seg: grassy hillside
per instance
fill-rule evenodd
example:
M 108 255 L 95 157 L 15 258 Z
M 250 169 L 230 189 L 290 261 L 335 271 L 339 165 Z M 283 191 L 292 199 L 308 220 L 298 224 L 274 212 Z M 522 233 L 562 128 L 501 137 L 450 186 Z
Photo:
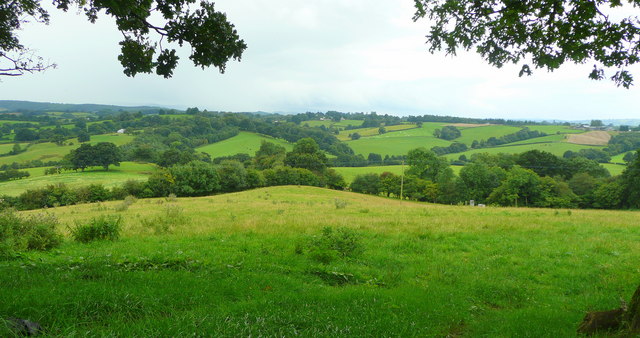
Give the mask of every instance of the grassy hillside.
M 351 140 L 350 134 L 357 133 L 361 135 L 361 137 L 367 137 L 380 135 L 379 132 L 379 126 L 374 128 L 363 128 L 346 130 L 342 130 L 337 136 L 339 140 L 343 141 L 347 141 Z M 417 128 L 415 124 L 398 124 L 400 125 L 386 126 L 385 128 L 387 132 L 394 132 L 404 130 Z
M 322 120 L 324 121 L 316 120 L 308 120 L 310 121 L 305 121 L 300 124 L 303 125 L 307 125 L 310 127 L 317 127 L 324 126 L 328 128 L 332 126 L 340 128 L 344 128 L 348 126 L 361 126 L 363 122 L 362 120 L 343 120 L 338 122 L 334 122 L 330 120 Z
M 17 260 L 0 261 L 0 317 L 28 318 L 39 322 L 53 336 L 156 336 L 503 336 L 560 337 L 573 336 L 586 311 L 617 308 L 620 296 L 628 300 L 638 284 L 637 263 L 640 259 L 640 232 L 637 226 L 638 212 L 578 210 L 556 210 L 453 207 L 413 203 L 308 187 L 275 187 L 247 192 L 200 198 L 184 198 L 171 203 L 162 199 L 140 200 L 121 214 L 125 225 L 120 241 L 80 244 L 69 241 L 52 253 L 31 253 Z M 62 221 L 61 231 L 67 232 L 66 225 L 113 212 L 118 202 L 49 209 Z M 324 228 L 343 229 L 346 241 L 336 250 L 325 249 L 338 241 L 322 233 Z M 153 225 L 165 219 L 170 229 L 166 234 Z M 336 199 L 346 203 L 345 208 L 336 208 Z M 0 325 L 0 337 L 9 334 Z
M 583 130 L 575 129 L 567 126 L 557 125 L 526 125 L 530 130 L 535 130 L 549 134 L 566 134 L 583 133 Z
M 469 147 L 474 140 L 480 141 L 489 139 L 490 137 L 494 137 L 498 138 L 505 135 L 515 133 L 523 128 L 503 125 L 487 125 L 485 126 L 460 128 L 462 136 L 452 141 L 454 141 L 467 144 Z
M 51 142 L 33 144 L 27 151 L 16 155 L 0 157 L 0 165 L 5 164 L 10 164 L 14 162 L 23 162 L 33 160 L 49 161 L 60 160 L 72 150 L 78 148 L 80 143 L 75 139 L 70 141 L 75 145 L 69 145 L 59 146 Z M 111 142 L 117 145 L 125 144 L 133 140 L 134 136 L 122 134 L 106 134 L 104 135 L 92 135 L 89 143 L 94 144 L 101 142 Z
M 226 140 L 218 142 L 197 148 L 198 151 L 208 153 L 212 158 L 235 155 L 241 153 L 245 153 L 253 156 L 260 147 L 262 141 L 268 141 L 285 147 L 290 152 L 293 148 L 293 144 L 281 139 L 277 139 L 272 137 L 246 132 L 240 132 L 238 135 Z
M 435 146 L 448 146 L 451 142 L 433 137 L 434 130 L 447 124 L 439 123 L 424 123 L 422 128 L 416 128 L 367 137 L 352 141 L 347 141 L 347 143 L 357 154 L 361 154 L 366 157 L 370 153 L 377 153 L 383 156 L 388 155 L 405 155 L 410 150 L 420 147 L 425 147 L 429 149 Z
M 71 186 L 76 186 L 94 184 L 102 184 L 107 187 L 119 185 L 129 180 L 146 180 L 151 173 L 156 170 L 155 165 L 130 162 L 122 162 L 120 167 L 114 166 L 110 166 L 110 170 L 106 171 L 101 167 L 90 168 L 82 172 L 78 172 L 72 171 L 54 175 L 44 175 L 45 168 L 31 168 L 26 170 L 32 175 L 28 178 L 19 180 L 0 182 L 0 195 L 16 196 L 28 189 L 40 188 L 48 185 L 62 183 Z

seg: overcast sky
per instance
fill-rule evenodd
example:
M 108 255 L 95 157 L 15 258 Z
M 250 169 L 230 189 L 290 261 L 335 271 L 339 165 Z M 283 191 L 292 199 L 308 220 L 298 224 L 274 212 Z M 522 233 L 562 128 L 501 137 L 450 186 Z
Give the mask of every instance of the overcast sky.
M 554 120 L 629 118 L 640 118 L 640 67 L 632 68 L 639 84 L 629 90 L 617 87 L 610 81 L 593 81 L 586 78 L 593 64 L 567 65 L 552 73 L 537 69 L 531 77 L 519 78 L 516 65 L 499 69 L 486 65 L 477 54 L 464 54 L 453 57 L 429 54 L 424 35 L 428 32 L 427 21 L 412 22 L 413 0 L 318 0 L 314 1 L 282 0 L 276 2 L 263 0 L 216 0 L 216 8 L 226 13 L 248 45 L 241 62 L 229 61 L 225 75 L 214 69 L 199 69 L 190 64 L 187 51 L 182 51 L 180 65 L 170 80 L 153 75 L 125 76 L 117 59 L 121 36 L 110 19 L 103 15 L 96 24 L 91 24 L 81 15 L 51 10 L 51 25 L 28 24 L 20 34 L 23 44 L 38 50 L 38 54 L 58 64 L 58 68 L 39 74 L 0 79 L 0 99 L 40 101 L 67 103 L 94 103 L 124 105 L 156 105 L 180 108 L 197 107 L 208 110 L 294 112 L 338 110 L 345 112 L 377 112 L 397 115 L 424 114 Z

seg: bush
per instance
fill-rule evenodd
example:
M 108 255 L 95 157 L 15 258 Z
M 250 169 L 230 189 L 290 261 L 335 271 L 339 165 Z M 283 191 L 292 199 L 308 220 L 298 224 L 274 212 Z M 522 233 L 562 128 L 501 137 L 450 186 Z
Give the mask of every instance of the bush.
M 23 218 L 17 215 L 13 210 L 9 209 L 0 213 L 0 257 L 6 257 L 18 252 L 29 250 L 48 250 L 59 246 L 62 242 L 62 236 L 56 232 L 58 222 L 54 215 L 46 214 L 41 214 L 33 215 L 27 218 Z
M 321 236 L 313 239 L 310 244 L 310 257 L 315 260 L 321 263 L 328 264 L 336 257 L 354 257 L 360 255 L 364 250 L 360 237 L 355 231 L 347 228 L 339 228 L 335 231 L 331 226 L 323 228 Z
M 101 216 L 93 219 L 87 224 L 81 224 L 77 223 L 76 226 L 70 229 L 72 235 L 75 240 L 83 243 L 87 243 L 96 240 L 118 240 L 122 220 L 121 216 L 111 215 L 113 216 Z
M 162 214 L 153 218 L 141 220 L 142 225 L 147 228 L 153 229 L 156 234 L 161 234 L 170 232 L 173 227 L 185 224 L 189 221 L 188 217 L 184 215 L 184 210 L 179 206 L 177 205 L 167 204 Z

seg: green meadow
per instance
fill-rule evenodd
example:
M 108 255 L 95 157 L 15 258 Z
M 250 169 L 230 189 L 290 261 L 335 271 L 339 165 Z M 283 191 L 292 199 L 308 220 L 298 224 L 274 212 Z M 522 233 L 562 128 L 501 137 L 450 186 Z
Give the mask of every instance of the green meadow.
M 522 129 L 523 128 L 503 125 L 485 125 L 487 126 L 469 127 L 459 127 L 462 135 L 460 137 L 453 140 L 452 141 L 463 143 L 470 146 L 474 140 L 480 141 L 489 139 L 490 137 L 494 137 L 498 138 L 505 135 L 512 134 Z
M 582 133 L 585 131 L 578 129 L 574 129 L 568 126 L 556 125 L 528 125 L 524 126 L 531 130 L 535 130 L 549 134 L 565 134 Z
M 80 144 L 77 139 L 69 140 L 75 144 L 71 145 L 67 145 L 59 146 L 54 143 L 49 142 L 33 144 L 27 151 L 16 155 L 0 157 L 0 165 L 5 164 L 10 164 L 14 162 L 22 162 L 34 160 L 51 161 L 60 160 L 72 150 L 77 148 Z M 134 136 L 123 134 L 117 134 L 94 135 L 91 136 L 90 144 L 95 144 L 101 142 L 110 142 L 119 146 L 130 142 L 133 140 Z
M 229 156 L 241 153 L 245 153 L 253 156 L 257 150 L 259 150 L 262 141 L 268 141 L 285 147 L 287 151 L 291 151 L 293 149 L 293 145 L 285 140 L 275 138 L 268 136 L 247 132 L 240 132 L 239 134 L 231 138 L 204 146 L 197 148 L 198 151 L 208 153 L 212 158 Z
M 44 187 L 48 185 L 64 183 L 69 186 L 80 186 L 94 184 L 101 184 L 107 187 L 111 187 L 120 185 L 129 180 L 137 180 L 142 181 L 147 179 L 150 174 L 156 170 L 156 166 L 152 164 L 129 162 L 122 162 L 120 166 L 110 166 L 109 171 L 105 171 L 102 167 L 92 167 L 85 170 L 85 172 L 77 171 L 65 171 L 61 174 L 49 175 L 44 175 L 45 168 L 35 168 L 25 169 L 32 175 L 25 179 L 0 182 L 0 195 L 16 196 L 29 189 L 35 189 Z
M 379 126 L 374 128 L 361 128 L 357 129 L 345 130 L 340 131 L 337 136 L 339 140 L 344 141 L 351 140 L 350 134 L 357 133 L 361 135 L 361 137 L 367 137 L 380 135 L 379 130 Z M 388 126 L 385 127 L 387 133 L 400 131 L 402 130 L 413 129 L 417 128 L 415 124 L 411 124 L 407 123 L 408 124 L 403 124 Z
M 610 173 L 613 176 L 621 175 L 625 168 L 626 170 L 626 165 L 617 164 L 611 163 L 601 163 L 601 165 L 607 169 Z
M 12 260 L 0 261 L 0 317 L 28 318 L 41 324 L 49 336 L 119 336 L 156 337 L 199 336 L 347 336 L 366 337 L 401 336 L 575 337 L 575 330 L 587 311 L 618 308 L 621 297 L 628 301 L 639 283 L 640 235 L 638 212 L 616 211 L 457 207 L 408 202 L 317 188 L 287 186 L 200 198 L 138 200 L 124 211 L 116 212 L 122 201 L 47 209 L 60 220 L 59 230 L 66 235 L 64 245 L 48 253 L 31 252 Z M 120 240 L 82 244 L 71 240 L 68 227 L 96 216 L 120 214 L 123 224 Z M 11 335 L 0 323 L 0 336 Z
M 536 150 L 545 151 L 553 154 L 562 157 L 565 152 L 569 150 L 576 152 L 582 149 L 592 148 L 597 149 L 601 149 L 604 147 L 598 146 L 594 146 L 580 145 L 562 142 L 550 142 L 548 143 L 538 143 L 520 144 L 512 145 L 510 144 L 498 147 L 488 148 L 474 149 L 459 153 L 444 155 L 448 159 L 457 159 L 459 156 L 464 155 L 468 158 L 475 153 L 486 153 L 495 154 L 500 153 L 517 154 L 531 150 Z M 536 139 L 526 140 L 531 141 Z
M 361 175 L 373 173 L 376 174 L 381 174 L 385 172 L 389 172 L 397 175 L 401 175 L 403 170 L 403 165 L 389 165 L 387 166 L 378 166 L 356 167 L 334 167 L 333 169 L 340 173 L 348 184 L 352 183 L 356 176 Z M 457 176 L 463 166 L 452 165 L 451 168 Z M 405 172 L 410 168 L 406 164 L 404 167 Z
M 324 126 L 328 128 L 331 127 L 344 128 L 348 126 L 361 126 L 363 122 L 362 120 L 344 120 L 336 122 L 329 120 L 322 120 L 324 121 L 316 120 L 308 120 L 310 121 L 305 121 L 300 124 L 304 125 L 308 125 L 310 127 L 317 127 Z

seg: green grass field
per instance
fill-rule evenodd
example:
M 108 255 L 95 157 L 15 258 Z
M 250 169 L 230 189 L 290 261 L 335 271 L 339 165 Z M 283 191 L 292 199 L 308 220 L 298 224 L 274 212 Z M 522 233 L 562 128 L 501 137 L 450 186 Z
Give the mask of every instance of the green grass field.
M 380 135 L 379 132 L 379 126 L 374 128 L 363 128 L 347 130 L 342 130 L 337 136 L 339 140 L 343 141 L 347 141 L 351 140 L 350 135 L 354 133 L 357 133 L 361 135 L 361 137 L 367 137 Z M 396 125 L 385 127 L 387 133 L 391 132 L 395 132 L 403 130 L 413 129 L 418 128 L 413 124 L 399 124 L 401 125 Z
M 0 157 L 0 165 L 5 164 L 10 164 L 17 161 L 19 163 L 27 161 L 36 160 L 49 161 L 60 160 L 72 150 L 78 148 L 80 143 L 75 139 L 71 141 L 75 145 L 69 145 L 59 146 L 51 142 L 34 144 L 26 151 L 16 155 Z M 130 142 L 134 139 L 133 135 L 115 134 L 96 135 L 92 135 L 89 143 L 96 144 L 100 142 L 111 142 L 119 146 Z
M 420 147 L 424 147 L 429 149 L 435 146 L 448 146 L 452 142 L 433 137 L 434 130 L 447 124 L 437 123 L 424 123 L 422 128 L 416 128 L 392 132 L 374 136 L 364 137 L 358 140 L 350 141 L 345 142 L 354 150 L 355 154 L 361 154 L 366 157 L 370 153 L 375 153 L 380 154 L 384 157 L 386 155 L 405 155 L 410 150 Z
M 638 266 L 640 259 L 640 229 L 637 224 L 638 212 L 616 211 L 457 207 L 407 202 L 309 187 L 274 187 L 246 192 L 199 198 L 182 198 L 170 203 L 162 199 L 139 200 L 121 214 L 124 224 L 121 240 L 79 244 L 67 239 L 63 246 L 49 253 L 29 253 L 15 260 L 0 261 L 0 317 L 27 318 L 40 323 L 50 336 L 335 336 L 378 337 L 389 336 L 575 337 L 575 330 L 587 311 L 618 308 L 621 297 L 628 301 L 640 281 Z M 67 226 L 100 215 L 115 214 L 114 208 L 122 201 L 48 209 L 61 220 L 60 231 L 68 233 Z M 350 229 L 347 243 L 331 251 L 317 244 L 325 227 Z M 165 220 L 171 225 L 166 233 L 154 231 L 155 220 Z M 182 217 L 169 218 L 166 210 L 178 210 Z M 339 255 L 353 247 L 361 249 L 350 255 Z M 0 336 L 9 336 L 9 332 L 0 325 Z M 336 199 L 347 205 L 336 209 Z
M 32 175 L 25 179 L 0 182 L 0 195 L 16 196 L 29 189 L 34 189 L 44 187 L 48 185 L 63 183 L 69 186 L 79 186 L 93 184 L 101 184 L 107 187 L 111 187 L 119 185 L 129 180 L 146 180 L 151 173 L 156 170 L 156 166 L 152 164 L 147 164 L 131 162 L 122 162 L 120 167 L 114 166 L 110 166 L 109 171 L 105 171 L 102 167 L 89 168 L 83 172 L 67 171 L 60 174 L 52 175 L 44 175 L 45 168 L 33 168 L 25 169 Z
M 9 152 L 13 150 L 14 144 L 15 143 L 12 143 L 8 144 L 0 144 L 0 154 L 4 154 Z M 20 143 L 20 146 L 23 147 L 27 146 L 28 143 Z
M 585 130 L 573 129 L 571 127 L 559 125 L 527 125 L 522 127 L 528 127 L 531 131 L 535 130 L 549 134 L 564 134 L 583 133 Z
M 357 167 L 333 167 L 337 172 L 341 174 L 347 183 L 350 184 L 356 176 L 361 175 L 372 173 L 378 174 L 382 174 L 384 172 L 390 172 L 397 175 L 402 175 L 402 165 L 390 165 L 388 166 L 379 166 Z M 450 166 L 456 175 L 458 175 L 462 166 Z M 406 164 L 404 167 L 405 172 L 410 168 Z
M 0 120 L 0 126 L 4 124 L 12 124 L 25 123 L 29 123 L 38 124 L 38 122 L 23 121 L 5 120 Z
M 486 125 L 488 126 L 470 127 L 464 127 L 458 128 L 461 132 L 462 136 L 458 138 L 453 140 L 454 141 L 466 144 L 466 145 L 470 146 L 474 140 L 480 141 L 489 139 L 490 137 L 494 137 L 498 138 L 502 136 L 514 133 L 522 129 L 522 128 L 510 126 L 502 125 Z
M 464 155 L 468 158 L 475 153 L 485 153 L 495 154 L 500 153 L 517 154 L 531 150 L 537 150 L 549 152 L 557 156 L 562 157 L 565 152 L 569 150 L 576 152 L 580 150 L 590 148 L 601 149 L 604 147 L 598 146 L 579 145 L 562 142 L 554 142 L 552 143 L 530 144 L 513 145 L 515 146 L 507 145 L 498 147 L 475 149 L 459 153 L 445 155 L 446 158 L 450 160 L 459 158 L 460 155 Z
M 626 167 L 626 165 L 615 164 L 611 163 L 602 163 L 601 165 L 607 169 L 610 173 L 612 176 L 616 176 L 622 174 L 622 173 Z
M 344 128 L 351 125 L 355 127 L 357 126 L 361 126 L 363 122 L 362 120 L 343 120 L 338 122 L 334 122 L 330 120 L 326 120 L 322 121 L 318 120 L 311 120 L 307 121 L 303 121 L 300 125 L 307 125 L 310 127 L 319 127 L 323 125 L 328 128 L 332 126 L 339 128 Z
M 208 153 L 212 158 L 229 156 L 241 153 L 245 153 L 254 156 L 256 151 L 259 149 L 263 140 L 277 144 L 285 147 L 287 151 L 291 151 L 294 145 L 284 140 L 248 132 L 240 132 L 237 136 L 218 142 L 197 148 L 198 151 Z

